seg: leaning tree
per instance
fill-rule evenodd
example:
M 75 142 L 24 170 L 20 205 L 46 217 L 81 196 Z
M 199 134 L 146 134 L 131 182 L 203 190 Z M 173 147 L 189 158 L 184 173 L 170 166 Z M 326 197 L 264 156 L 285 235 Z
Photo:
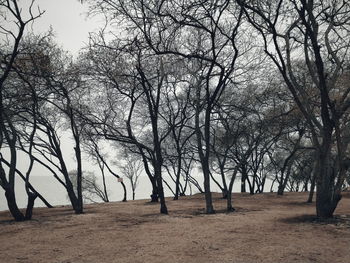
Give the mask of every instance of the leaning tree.
M 17 0 L 4 1 L 0 0 L 0 33 L 2 36 L 0 44 L 0 131 L 0 140 L 1 158 L 5 147 L 9 148 L 9 161 L 8 169 L 3 168 L 3 162 L 0 162 L 0 186 L 5 190 L 5 194 L 9 209 L 16 221 L 20 221 L 31 218 L 31 210 L 33 206 L 35 198 L 34 192 L 29 192 L 28 183 L 26 183 L 27 192 L 31 200 L 28 204 L 27 216 L 22 214 L 17 205 L 15 195 L 15 177 L 17 169 L 17 151 L 16 147 L 18 142 L 18 134 L 14 122 L 16 118 L 16 107 L 13 108 L 14 104 L 11 104 L 11 93 L 13 92 L 10 77 L 14 67 L 17 58 L 21 52 L 21 45 L 25 30 L 29 24 L 33 22 L 44 13 L 39 9 L 36 13 L 33 10 L 34 1 L 32 1 L 28 8 L 24 11 L 19 5 Z M 29 167 L 27 174 L 31 172 L 31 167 Z

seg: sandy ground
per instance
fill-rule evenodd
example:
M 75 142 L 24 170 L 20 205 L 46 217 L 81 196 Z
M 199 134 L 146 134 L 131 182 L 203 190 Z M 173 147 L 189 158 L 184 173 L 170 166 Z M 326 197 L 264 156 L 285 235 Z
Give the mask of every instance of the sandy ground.
M 237 211 L 229 214 L 222 212 L 225 207 L 225 200 L 220 199 L 220 194 L 214 194 L 214 206 L 218 213 L 211 215 L 204 215 L 204 202 L 202 194 L 184 198 L 178 201 L 167 200 L 170 215 L 159 215 L 159 205 L 150 204 L 143 200 L 102 204 L 87 205 L 83 215 L 75 215 L 69 207 L 48 208 L 35 208 L 33 221 L 16 223 L 12 221 L 7 212 L 0 212 L 0 262 L 8 263 L 15 262 L 130 262 L 150 262 L 155 263 L 180 262 L 184 263 L 199 262 L 317 262 L 350 263 L 350 193 L 346 193 L 336 211 L 337 219 L 319 223 L 313 216 L 315 212 L 314 204 L 306 204 L 307 193 L 287 193 L 284 197 L 279 197 L 272 193 L 252 196 L 239 194 L 234 194 L 234 203 Z

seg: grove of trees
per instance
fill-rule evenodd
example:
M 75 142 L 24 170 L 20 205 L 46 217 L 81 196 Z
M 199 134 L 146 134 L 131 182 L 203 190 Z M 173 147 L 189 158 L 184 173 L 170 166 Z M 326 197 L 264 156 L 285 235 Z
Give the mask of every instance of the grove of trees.
M 160 202 L 160 213 L 168 214 L 164 190 L 168 188 L 176 200 L 195 191 L 204 194 L 206 213 L 215 213 L 211 194 L 212 184 L 218 186 L 227 202 L 227 212 L 235 211 L 232 198 L 233 185 L 239 183 L 241 192 L 257 194 L 276 188 L 280 196 L 286 191 L 310 191 L 308 202 L 312 202 L 316 192 L 316 215 L 322 218 L 332 217 L 343 190 L 349 182 L 350 104 L 350 5 L 349 1 L 293 0 L 212 0 L 162 0 L 158 1 L 128 0 L 86 0 L 81 3 L 89 6 L 90 15 L 100 15 L 106 19 L 105 27 L 90 34 L 89 42 L 75 58 L 56 44 L 53 33 L 38 34 L 30 30 L 30 25 L 46 14 L 36 6 L 35 0 L 27 9 L 21 7 L 18 0 L 0 0 L 0 114 L 0 185 L 4 190 L 9 210 L 16 221 L 31 219 L 35 201 L 38 197 L 50 208 L 49 202 L 30 184 L 33 165 L 40 166 L 63 186 L 75 213 L 84 213 L 84 200 L 92 200 L 94 195 L 104 202 L 110 201 L 105 178 L 109 174 L 120 179 L 125 202 L 127 196 L 126 179 L 130 182 L 133 199 L 137 196 L 137 189 L 142 188 L 139 179 L 143 172 L 152 187 L 151 202 Z M 25 214 L 17 207 L 15 187 L 15 180 L 24 180 L 28 202 Z M 69 168 L 70 156 L 65 151 L 62 140 L 69 135 L 74 158 L 74 170 Z M 18 165 L 18 155 L 27 157 L 28 163 L 26 170 Z M 98 173 L 88 172 L 84 166 L 86 160 L 94 164 Z M 203 186 L 194 173 L 195 169 L 199 171 Z M 273 182 L 269 190 L 266 186 L 267 180 Z M 98 176 L 102 181 L 102 187 L 97 182 Z

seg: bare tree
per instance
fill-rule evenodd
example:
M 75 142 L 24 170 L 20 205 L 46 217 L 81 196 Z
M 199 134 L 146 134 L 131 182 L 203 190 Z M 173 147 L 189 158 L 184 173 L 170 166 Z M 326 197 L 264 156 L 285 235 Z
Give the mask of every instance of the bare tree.
M 97 179 L 96 175 L 92 172 L 90 172 L 84 171 L 84 175 L 82 178 L 82 194 L 84 202 L 86 201 L 90 202 L 95 203 L 97 202 L 96 197 L 104 202 L 109 202 L 108 197 L 108 195 L 106 189 L 102 188 L 101 187 L 97 181 Z M 77 181 L 75 179 L 77 171 L 71 170 L 73 171 L 69 171 L 69 175 L 73 183 L 74 189 L 77 189 L 76 184 Z
M 348 143 L 343 132 L 343 128 L 346 121 L 350 105 L 349 100 L 349 88 L 341 87 L 341 81 L 347 73 L 346 65 L 349 55 L 349 22 L 350 3 L 343 1 L 314 1 L 308 0 L 250 1 L 236 0 L 244 9 L 247 18 L 260 34 L 265 47 L 265 51 L 280 72 L 297 105 L 305 118 L 312 137 L 312 142 L 318 153 L 316 177 L 317 185 L 316 212 L 319 217 L 331 217 L 341 197 L 341 187 L 344 181 L 346 172 L 345 157 L 346 147 Z M 312 93 L 305 91 L 303 83 L 296 77 L 297 67 L 292 63 L 294 55 L 298 55 L 307 66 L 308 73 L 313 83 Z M 332 152 L 335 152 L 335 162 L 333 162 Z M 318 107 L 309 107 L 316 104 Z
M 207 213 L 214 213 L 210 189 L 209 154 L 210 150 L 210 130 L 211 114 L 216 101 L 221 95 L 227 84 L 231 80 L 238 54 L 237 38 L 239 25 L 241 21 L 242 13 L 232 5 L 230 1 L 192 3 L 188 2 L 179 3 L 175 1 L 163 1 L 155 3 L 147 3 L 143 1 L 137 1 L 137 3 L 116 1 L 99 1 L 102 7 L 115 10 L 132 25 L 142 34 L 150 48 L 158 55 L 169 55 L 187 59 L 188 67 L 200 72 L 199 76 L 193 81 L 196 102 L 195 127 L 197 142 L 197 148 L 203 172 Z M 203 115 L 203 125 L 199 122 Z M 190 36 L 191 41 L 184 40 Z
M 12 215 L 16 221 L 20 221 L 31 218 L 34 201 L 36 197 L 35 193 L 30 192 L 28 185 L 28 179 L 33 161 L 28 169 L 26 183 L 26 188 L 29 195 L 27 214 L 24 216 L 17 206 L 14 189 L 15 187 L 15 178 L 17 162 L 16 144 L 18 135 L 13 123 L 13 115 L 8 105 L 6 105 L 7 83 L 17 57 L 20 51 L 20 47 L 24 32 L 29 23 L 33 22 L 44 13 L 40 10 L 35 14 L 33 10 L 34 1 L 32 1 L 26 13 L 18 6 L 18 0 L 2 1 L 0 3 L 0 20 L 1 18 L 0 34 L 4 36 L 1 38 L 5 40 L 0 43 L 0 59 L 1 63 L 0 84 L 0 148 L 2 151 L 5 144 L 6 144 L 10 151 L 10 157 L 8 174 L 7 176 L 2 162 L 0 162 L 0 185 L 5 190 L 5 194 L 9 209 Z M 30 18 L 24 19 L 24 15 L 27 15 L 28 13 Z M 15 26 L 13 29 L 13 23 Z
M 132 199 L 135 200 L 135 196 L 136 190 L 138 184 L 138 180 L 143 170 L 143 164 L 141 159 L 137 156 L 138 155 L 134 156 L 129 153 L 125 152 L 124 151 L 123 158 L 126 164 L 120 165 L 121 171 L 124 176 L 129 179 L 132 191 Z
M 181 180 L 181 176 L 184 171 L 184 159 L 189 157 L 189 151 L 193 151 L 190 142 L 193 141 L 194 132 L 193 125 L 194 110 L 191 106 L 191 96 L 192 90 L 186 78 L 184 59 L 173 61 L 173 71 L 170 76 L 171 81 L 168 80 L 167 91 L 165 94 L 166 102 L 163 108 L 161 117 L 167 124 L 171 132 L 170 133 L 166 140 L 166 147 L 164 147 L 165 157 L 164 166 L 175 184 L 174 200 L 178 200 L 179 196 L 185 194 L 189 176 L 184 176 L 185 182 L 185 186 L 182 185 Z
M 93 110 L 88 121 L 97 136 L 101 136 L 108 140 L 122 144 L 135 146 L 142 159 L 146 173 L 151 181 L 153 189 L 152 202 L 160 200 L 162 213 L 167 213 L 164 196 L 162 173 L 163 158 L 162 143 L 171 131 L 161 117 L 161 112 L 167 85 L 165 80 L 170 62 L 162 60 L 155 56 L 151 50 L 144 46 L 141 40 L 126 41 L 116 40 L 106 45 L 103 36 L 91 46 L 89 53 L 85 55 L 90 69 L 85 72 L 102 86 L 107 95 L 101 94 L 106 101 L 101 105 Z M 107 61 L 100 61 L 100 56 L 108 56 Z M 119 67 L 119 63 L 124 63 L 124 68 Z
M 31 90 L 32 96 L 33 110 L 26 110 L 30 114 L 30 118 L 23 117 L 24 127 L 32 127 L 35 133 L 28 133 L 26 128 L 23 129 L 22 136 L 21 150 L 29 154 L 30 158 L 48 169 L 54 176 L 66 189 L 74 210 L 77 213 L 83 213 L 83 201 L 81 188 L 82 176 L 82 166 L 81 135 L 84 125 L 83 121 L 80 117 L 83 110 L 83 105 L 87 97 L 86 89 L 83 87 L 79 72 L 70 57 L 55 44 L 50 36 L 43 38 L 33 36 L 27 43 L 27 52 L 24 58 L 26 63 L 24 67 L 20 67 L 16 64 L 16 72 L 20 77 L 23 86 L 27 87 Z M 74 153 L 76 168 L 76 189 L 74 189 L 71 179 L 69 176 L 65 153 L 63 152 L 60 134 L 66 131 L 72 135 Z M 31 154 L 33 149 L 36 154 Z M 59 175 L 63 175 L 63 181 Z M 29 147 L 24 146 L 29 143 Z

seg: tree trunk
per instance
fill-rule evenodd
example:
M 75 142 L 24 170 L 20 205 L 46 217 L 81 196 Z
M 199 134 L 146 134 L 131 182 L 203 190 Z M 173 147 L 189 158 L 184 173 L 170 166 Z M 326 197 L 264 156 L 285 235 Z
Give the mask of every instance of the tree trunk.
M 234 207 L 232 205 L 232 192 L 233 186 L 236 176 L 236 175 L 238 171 L 238 167 L 236 167 L 231 178 L 228 189 L 227 198 L 227 212 L 231 212 L 235 211 Z
M 307 180 L 305 180 L 302 190 L 302 191 L 307 192 L 309 191 L 308 186 L 309 182 L 308 178 Z
M 14 191 L 11 190 L 13 189 L 8 189 L 6 190 L 5 191 L 5 196 L 7 200 L 9 210 L 11 214 L 16 221 L 24 221 L 25 219 L 25 217 L 19 209 L 16 202 Z
M 28 187 L 33 193 L 37 195 L 40 200 L 49 208 L 53 208 L 53 206 L 39 193 L 36 190 L 30 183 L 29 181 L 28 183 Z M 16 173 L 23 179 L 24 183 L 26 180 L 25 176 L 17 169 L 16 168 Z M 1 158 L 0 157 L 0 161 L 7 165 L 7 166 L 11 166 L 10 165 L 5 159 Z
M 151 200 L 151 202 L 158 202 L 159 200 L 159 195 L 157 190 L 157 192 L 153 190 L 151 196 L 150 194 Z
M 178 200 L 179 196 L 180 188 L 180 183 L 181 167 L 182 163 L 181 162 L 181 157 L 179 157 L 178 160 L 178 164 L 176 176 L 176 188 L 175 193 L 174 200 Z
M 75 213 L 78 214 L 82 214 L 83 212 L 83 204 L 82 185 L 82 165 L 81 154 L 79 138 L 77 135 L 75 139 L 76 140 L 76 144 L 75 151 L 77 166 L 77 203 L 78 205 L 76 210 L 75 208 Z
M 35 187 L 31 187 L 33 186 L 29 183 L 29 188 L 32 192 L 33 191 L 34 194 L 48 207 L 46 208 L 53 208 L 53 206 L 39 193 L 33 188 Z
M 155 175 L 157 182 L 158 187 L 158 191 L 160 202 L 161 207 L 160 208 L 160 213 L 164 214 L 168 214 L 168 212 L 167 207 L 165 202 L 164 191 L 162 182 L 161 169 L 161 164 L 156 164 L 154 168 L 155 168 Z
M 66 180 L 66 184 L 65 187 L 70 201 L 74 211 L 75 211 L 78 215 L 80 210 L 77 197 L 74 191 L 74 189 L 72 183 L 68 180 Z
M 270 189 L 270 193 L 274 192 L 273 191 L 273 188 L 275 183 L 277 179 L 277 174 L 271 184 Z
M 221 165 L 220 166 L 220 172 L 223 184 L 223 186 L 221 190 L 222 190 L 223 199 L 227 199 L 228 190 L 226 181 L 224 168 L 224 164 L 223 164 Z
M 11 214 L 16 221 L 22 221 L 26 219 L 19 209 L 16 202 L 14 190 L 14 187 L 11 187 L 6 178 L 6 176 L 5 171 L 0 162 L 0 184 L 5 191 L 5 195 L 7 202 L 9 210 Z
M 260 193 L 263 193 L 264 191 L 264 189 L 266 181 L 266 175 L 265 175 L 262 180 L 261 186 L 261 190 Z
M 230 194 L 228 194 L 226 200 L 227 198 L 227 212 L 234 212 L 235 210 L 235 209 L 232 205 L 232 193 Z
M 157 182 L 155 178 L 152 174 L 148 166 L 147 160 L 144 155 L 145 154 L 142 154 L 142 158 L 144 165 L 145 171 L 151 183 L 152 187 L 152 194 L 150 195 L 151 199 L 151 202 L 158 202 L 159 197 L 158 193 L 158 189 Z
M 103 185 L 103 189 L 105 198 L 105 202 L 109 202 L 109 199 L 107 190 L 106 181 L 105 174 L 103 170 L 104 169 L 101 169 L 102 175 Z
M 245 167 L 243 165 L 242 169 L 241 182 L 241 193 L 246 193 L 246 183 L 247 175 Z
M 222 192 L 222 197 L 223 199 L 227 199 L 228 193 L 228 189 L 223 189 Z
M 210 178 L 209 167 L 208 162 L 202 162 L 203 171 L 204 179 L 205 200 L 206 202 L 206 212 L 207 214 L 211 214 L 215 213 L 215 211 L 212 204 L 212 197 L 210 189 Z
M 201 107 L 200 103 L 201 95 L 201 90 L 200 86 L 197 86 L 196 91 L 196 96 L 197 104 L 196 102 L 195 123 L 195 129 L 197 144 L 197 149 L 203 172 L 204 180 L 204 187 L 206 207 L 206 213 L 211 214 L 215 213 L 212 202 L 212 197 L 210 189 L 210 179 L 209 162 L 210 140 L 210 123 L 211 105 L 207 105 L 205 112 L 204 131 L 204 146 L 203 143 L 203 136 L 200 123 L 200 119 Z
M 125 182 L 121 182 L 123 189 L 124 192 L 123 199 L 122 201 L 125 202 L 127 201 L 127 194 L 126 187 L 124 183 Z
M 321 218 L 331 218 L 337 205 L 342 196 L 335 191 L 334 186 L 335 174 L 331 156 L 331 135 L 327 136 L 327 133 L 323 139 L 322 147 L 319 152 L 319 163 L 317 172 L 316 183 L 317 187 L 316 196 L 316 208 L 317 216 Z
M 289 156 L 291 157 L 290 158 L 288 164 L 286 162 L 285 164 L 289 166 L 287 167 L 286 166 L 282 169 L 282 175 L 281 179 L 279 183 L 277 195 L 283 195 L 289 179 L 291 171 L 292 166 L 295 159 L 294 154 Z M 285 169 L 284 168 L 287 168 L 286 174 L 284 178 L 284 175 L 283 177 Z
M 25 219 L 26 220 L 31 220 L 32 218 L 32 214 L 35 201 L 35 200 L 38 196 L 34 193 L 29 193 L 28 196 L 28 201 L 26 210 Z
M 251 184 L 249 180 L 248 179 L 249 191 L 250 195 L 254 195 L 255 193 L 255 181 L 253 177 L 252 182 Z
M 249 190 L 250 195 L 254 195 L 254 186 L 249 179 L 248 175 L 247 174 L 246 181 L 248 182 Z M 254 180 L 253 181 L 254 183 Z
M 341 199 L 341 195 L 334 194 L 332 190 L 323 187 L 323 190 L 322 188 L 322 184 L 317 183 L 316 200 L 316 208 L 317 216 L 321 218 L 329 218 L 333 217 L 333 214 L 338 203 Z
M 150 196 L 151 198 L 151 202 L 158 202 L 159 200 L 158 188 L 153 188 L 152 193 Z
M 316 184 L 316 176 L 315 171 L 312 176 L 310 189 L 309 196 L 307 202 L 308 203 L 312 203 L 313 201 L 314 192 Z

